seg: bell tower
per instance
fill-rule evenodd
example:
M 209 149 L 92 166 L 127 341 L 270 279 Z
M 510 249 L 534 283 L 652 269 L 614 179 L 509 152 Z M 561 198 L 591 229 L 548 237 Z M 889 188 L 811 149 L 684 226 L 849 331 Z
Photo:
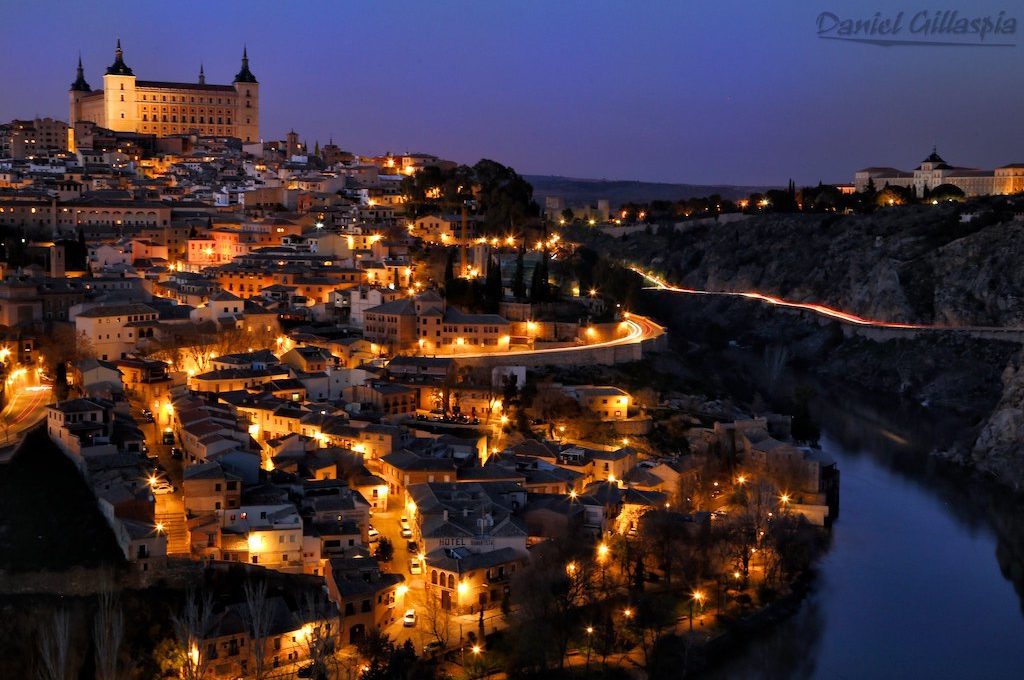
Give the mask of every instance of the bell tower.
M 251 71 L 247 54 L 247 48 L 243 46 L 241 69 L 235 76 L 233 84 L 237 94 L 236 101 L 235 125 L 236 135 L 244 143 L 260 142 L 259 129 L 259 83 Z
M 91 87 L 85 79 L 81 56 L 79 54 L 77 69 L 77 76 L 75 81 L 71 85 L 69 91 L 68 148 L 70 152 L 76 152 L 76 144 L 74 134 L 75 123 L 82 118 L 81 105 L 81 99 L 87 94 L 91 92 Z
M 132 70 L 124 62 L 120 39 L 118 39 L 115 54 L 115 62 L 107 69 L 103 78 L 104 82 L 104 107 L 106 128 L 116 131 L 136 131 L 138 124 L 136 109 L 136 78 Z

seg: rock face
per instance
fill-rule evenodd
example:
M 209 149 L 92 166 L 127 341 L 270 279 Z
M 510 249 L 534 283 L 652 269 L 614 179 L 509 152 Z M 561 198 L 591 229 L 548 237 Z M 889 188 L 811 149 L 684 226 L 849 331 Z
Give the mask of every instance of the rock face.
M 1014 209 L 1003 199 L 992 198 L 970 207 L 979 217 L 962 223 L 960 205 L 912 206 L 882 210 L 870 215 L 767 214 L 736 222 L 634 235 L 622 240 L 587 234 L 583 236 L 592 246 L 617 258 L 654 266 L 670 280 L 686 287 L 726 291 L 757 291 L 797 301 L 820 303 L 876 320 L 954 326 L 1024 327 L 1024 222 L 1014 219 Z M 977 414 L 980 428 L 973 446 L 958 446 L 949 455 L 994 476 L 1015 489 L 1024 489 L 1024 356 L 1015 356 L 1004 369 L 1002 396 L 991 413 L 999 389 L 995 375 L 1017 346 L 986 345 L 982 350 L 952 340 L 938 349 L 917 341 L 890 341 L 868 350 L 843 341 L 825 357 L 808 362 L 822 372 L 845 378 L 860 377 L 861 386 L 934 404 L 972 403 L 961 411 Z
M 726 291 L 756 290 L 799 301 L 823 303 L 878 320 L 963 326 L 1024 326 L 1024 222 L 1013 220 L 1013 212 L 993 210 L 969 223 L 961 223 L 958 206 L 944 205 L 888 209 L 869 215 L 767 214 L 739 222 L 694 227 L 667 235 L 638 235 L 600 247 L 632 261 L 653 264 L 673 281 L 687 286 Z
M 970 454 L 970 462 L 978 469 L 991 474 L 1017 491 L 1024 489 L 1024 364 L 1024 357 L 1018 355 L 1005 369 L 1002 376 L 1004 388 L 1002 398 L 981 429 Z

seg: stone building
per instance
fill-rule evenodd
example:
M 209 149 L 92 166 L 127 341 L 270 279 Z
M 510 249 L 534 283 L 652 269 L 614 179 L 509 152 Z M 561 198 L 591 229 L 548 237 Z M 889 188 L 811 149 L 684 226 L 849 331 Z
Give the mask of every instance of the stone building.
M 69 91 L 69 124 L 73 130 L 75 122 L 89 121 L 100 127 L 120 132 L 146 133 L 161 136 L 196 133 L 202 135 L 236 137 L 245 142 L 259 141 L 259 84 L 249 67 L 247 51 L 243 50 L 241 68 L 230 85 L 207 84 L 202 65 L 196 83 L 139 80 L 124 60 L 121 45 L 118 39 L 114 63 L 106 69 L 101 90 L 93 90 L 85 79 L 81 58 L 77 68 L 77 76 Z M 69 134 L 68 147 L 75 150 L 74 132 Z

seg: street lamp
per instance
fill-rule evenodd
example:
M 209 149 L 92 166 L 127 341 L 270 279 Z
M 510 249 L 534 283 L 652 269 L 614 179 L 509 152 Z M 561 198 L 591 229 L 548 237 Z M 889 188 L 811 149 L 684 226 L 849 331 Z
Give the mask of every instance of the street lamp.
M 590 660 L 592 648 L 592 638 L 594 631 L 593 626 L 586 626 L 586 632 L 588 637 L 587 640 L 587 649 L 586 668 L 586 672 L 589 673 Z
M 702 606 L 704 595 L 700 590 L 693 592 L 690 602 L 690 618 L 689 625 L 691 634 L 693 631 L 693 618 L 694 614 L 693 605 L 695 601 Z
M 598 545 L 597 549 L 597 553 L 599 560 L 603 560 L 607 558 L 610 551 L 609 546 L 603 542 Z

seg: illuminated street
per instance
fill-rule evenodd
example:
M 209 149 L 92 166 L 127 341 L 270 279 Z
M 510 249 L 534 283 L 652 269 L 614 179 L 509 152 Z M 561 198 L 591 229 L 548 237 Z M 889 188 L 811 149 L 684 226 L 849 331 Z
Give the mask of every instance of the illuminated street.
M 51 400 L 51 385 L 26 383 L 35 382 L 22 373 L 10 378 L 7 388 L 8 402 L 0 414 L 0 434 L 3 438 L 3 445 L 10 445 L 19 440 L 22 434 L 45 417 L 46 411 L 45 407 Z

